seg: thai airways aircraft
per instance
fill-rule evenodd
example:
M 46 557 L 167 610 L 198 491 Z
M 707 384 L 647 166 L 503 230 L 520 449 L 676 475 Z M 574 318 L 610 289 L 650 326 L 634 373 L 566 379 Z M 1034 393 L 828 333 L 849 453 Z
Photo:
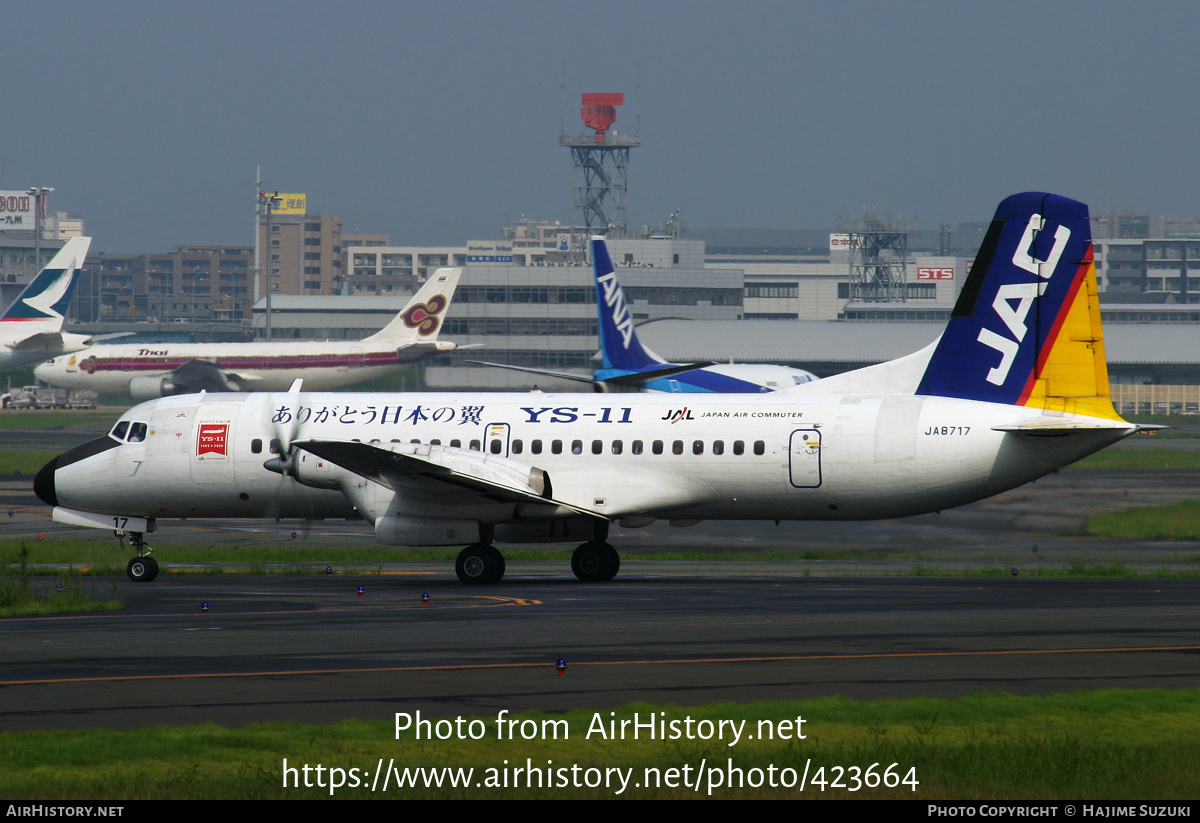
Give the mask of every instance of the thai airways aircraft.
M 86 258 L 91 241 L 89 237 L 70 238 L 0 317 L 0 369 L 18 368 L 62 354 L 81 350 L 92 344 L 89 336 L 62 332 L 64 316 L 77 282 L 77 273 Z
M 643 345 L 637 337 L 629 304 L 619 283 L 604 238 L 591 237 L 596 286 L 602 361 L 603 367 L 588 377 L 572 373 L 478 361 L 470 362 L 591 384 L 599 392 L 630 392 L 643 391 L 677 393 L 760 393 L 789 388 L 816 380 L 816 376 L 805 370 L 769 364 L 718 364 L 708 361 L 685 364 L 669 363 Z
M 61 454 L 38 473 L 34 489 L 60 522 L 131 531 L 139 555 L 129 562 L 129 577 L 149 580 L 158 570 L 143 541 L 160 518 L 363 517 L 373 524 L 378 541 L 395 545 L 464 545 L 455 569 L 463 583 L 495 583 L 506 567 L 494 542 L 583 540 L 572 556 L 572 571 L 583 581 L 610 580 L 619 569 L 619 557 L 606 538 L 612 525 L 639 527 L 659 519 L 686 526 L 707 519 L 852 520 L 900 517 L 945 509 L 1003 492 L 1068 465 L 1139 430 L 1116 414 L 1110 399 L 1087 206 L 1062 197 L 1033 191 L 1002 201 L 942 337 L 907 357 L 770 394 L 701 394 L 687 399 L 659 394 L 424 393 L 376 394 L 289 392 L 171 397 L 144 403 L 124 413 L 108 435 Z
M 285 389 L 298 377 L 310 387 L 321 391 L 383 376 L 401 367 L 456 348 L 455 344 L 436 340 L 463 269 L 438 269 L 390 324 L 377 333 L 359 341 L 327 341 L 185 344 L 120 344 L 97 346 L 85 355 L 60 356 L 35 368 L 36 378 L 54 386 L 117 394 L 128 393 L 135 401 L 203 391 L 218 392 Z

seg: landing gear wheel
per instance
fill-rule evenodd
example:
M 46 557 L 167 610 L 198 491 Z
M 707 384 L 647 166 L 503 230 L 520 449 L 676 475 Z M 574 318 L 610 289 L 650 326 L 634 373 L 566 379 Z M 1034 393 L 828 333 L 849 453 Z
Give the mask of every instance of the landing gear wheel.
M 585 582 L 605 582 L 610 580 L 616 575 L 620 564 L 619 557 L 614 549 L 608 544 L 594 541 L 590 541 L 580 545 L 573 554 L 571 564 L 573 572 L 578 579 Z
M 494 547 L 486 544 L 473 544 L 463 549 L 456 560 L 455 567 L 456 574 L 462 583 L 470 585 L 480 585 L 498 582 L 503 575 L 505 568 L 503 557 Z
M 490 551 L 496 564 L 496 570 L 493 577 L 489 582 L 496 583 L 502 579 L 506 570 L 506 564 L 502 553 L 493 546 L 489 545 L 487 547 Z
M 130 580 L 134 582 L 148 582 L 154 579 L 157 574 L 157 563 L 147 556 L 140 556 L 130 560 L 127 566 L 127 574 Z

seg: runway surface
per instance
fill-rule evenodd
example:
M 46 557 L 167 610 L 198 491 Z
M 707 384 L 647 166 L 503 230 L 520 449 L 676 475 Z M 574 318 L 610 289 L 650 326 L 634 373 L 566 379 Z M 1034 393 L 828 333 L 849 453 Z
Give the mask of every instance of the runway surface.
M 440 564 L 405 564 L 409 574 L 380 576 L 163 578 L 151 585 L 117 582 L 129 609 L 105 615 L 3 621 L 0 730 L 114 728 L 209 722 L 227 725 L 272 721 L 332 722 L 345 717 L 388 718 L 398 711 L 448 716 L 528 709 L 609 708 L 635 701 L 691 704 L 843 695 L 863 699 L 924 695 L 954 697 L 987 690 L 1032 694 L 1087 689 L 1200 687 L 1200 580 L 832 578 L 764 577 L 658 576 L 653 563 L 636 562 L 610 585 L 585 585 L 515 562 L 501 585 L 480 590 L 462 588 Z M 559 656 L 568 661 L 567 675 L 559 678 L 554 665 Z

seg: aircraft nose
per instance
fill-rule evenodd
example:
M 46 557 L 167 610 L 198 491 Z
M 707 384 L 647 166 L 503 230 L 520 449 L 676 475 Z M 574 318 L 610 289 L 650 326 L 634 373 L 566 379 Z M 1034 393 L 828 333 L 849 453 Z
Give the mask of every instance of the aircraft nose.
M 58 467 L 59 457 L 55 457 L 38 472 L 34 480 L 34 490 L 37 497 L 50 506 L 56 507 L 58 503 L 55 486 L 55 473 Z

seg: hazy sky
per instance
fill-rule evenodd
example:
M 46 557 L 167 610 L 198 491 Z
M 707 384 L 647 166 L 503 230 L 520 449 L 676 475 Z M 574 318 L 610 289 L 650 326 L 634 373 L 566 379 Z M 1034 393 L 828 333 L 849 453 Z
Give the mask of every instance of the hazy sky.
M 1020 190 L 1045 189 L 1084 200 L 1094 208 L 1144 209 L 1167 215 L 1200 215 L 1200 5 L 1190 2 L 712 2 L 571 2 L 327 2 L 1 1 L 5 64 L 0 189 L 54 186 L 49 208 L 82 214 L 98 252 L 163 252 L 178 243 L 251 243 L 254 164 L 261 163 L 266 188 L 308 193 L 310 211 L 343 215 L 346 231 L 385 232 L 403 244 L 456 244 L 491 237 L 516 217 L 570 220 L 570 154 L 557 145 L 561 122 L 578 134 L 581 92 L 625 91 L 616 128 L 640 131 L 644 146 L 632 152 L 628 201 L 631 224 L 657 223 L 678 207 L 691 227 L 820 227 L 882 207 L 934 229 L 939 221 L 987 220 L 1000 198 Z

